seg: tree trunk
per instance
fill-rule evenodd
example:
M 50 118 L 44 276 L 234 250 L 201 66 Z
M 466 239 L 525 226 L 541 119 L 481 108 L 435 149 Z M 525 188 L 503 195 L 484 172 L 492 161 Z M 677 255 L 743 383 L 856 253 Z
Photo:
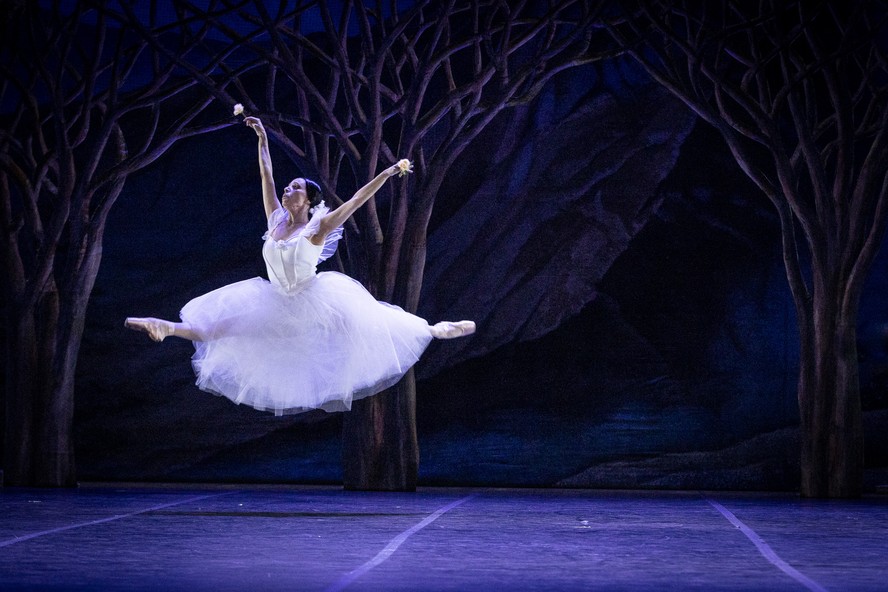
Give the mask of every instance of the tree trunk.
M 801 323 L 802 355 L 798 393 L 801 422 L 801 496 L 806 497 L 852 498 L 861 495 L 863 482 L 863 433 L 859 383 L 856 336 L 857 309 L 851 310 L 842 307 L 843 290 L 831 290 L 829 295 L 815 289 L 812 314 L 813 324 Z
M 6 350 L 8 354 L 6 362 L 5 421 L 4 432 L 4 484 L 16 486 L 32 484 L 33 470 L 32 462 L 34 434 L 34 408 L 33 401 L 34 383 L 37 376 L 37 343 L 33 314 L 17 314 L 16 306 L 9 306 L 7 324 L 8 328 Z
M 416 388 L 414 370 L 410 369 L 400 382 L 383 393 L 355 402 L 351 410 L 345 414 L 343 426 L 343 485 L 346 490 L 415 491 L 419 464 L 419 451 L 416 424 Z M 378 282 L 368 281 L 368 290 L 378 298 L 382 288 L 384 299 L 401 304 L 406 311 L 414 312 L 417 306 L 425 261 L 426 230 L 431 209 L 430 203 L 427 207 L 418 209 L 405 224 L 406 230 L 400 239 L 391 243 L 398 245 L 401 252 L 396 277 L 401 278 L 397 283 L 385 282 L 393 275 L 390 269 L 387 274 L 383 266 L 376 266 L 382 271 L 376 275 Z M 441 185 L 439 180 L 435 189 Z
M 72 432 L 73 416 L 73 379 L 76 361 L 76 350 L 82 336 L 82 331 L 71 337 L 76 343 L 60 343 L 65 334 L 60 331 L 57 296 L 53 291 L 42 298 L 37 311 L 21 311 L 18 318 L 16 342 L 12 345 L 6 396 L 4 481 L 8 486 L 69 487 L 76 485 Z M 74 357 L 59 354 L 72 348 L 75 352 Z
M 98 270 L 101 256 L 100 240 L 83 245 L 84 258 L 71 273 L 71 286 L 63 289 L 61 297 L 54 283 L 42 294 L 34 308 L 12 306 L 9 320 L 15 342 L 7 344 L 7 350 L 12 353 L 7 365 L 9 373 L 6 392 L 4 481 L 11 486 L 71 487 L 76 485 L 73 433 L 74 391 L 76 364 L 84 329 L 86 309 Z
M 348 490 L 414 491 L 416 487 L 419 459 L 418 443 L 415 418 L 415 405 L 416 395 L 414 374 L 412 368 L 396 385 L 374 396 L 355 401 L 350 412 L 345 412 L 343 426 L 343 487 Z

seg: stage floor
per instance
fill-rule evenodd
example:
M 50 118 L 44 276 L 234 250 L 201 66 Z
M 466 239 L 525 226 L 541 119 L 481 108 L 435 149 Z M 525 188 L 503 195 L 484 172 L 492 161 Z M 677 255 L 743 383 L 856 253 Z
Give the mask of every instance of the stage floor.
M 888 589 L 888 497 L 880 495 L 857 501 L 810 501 L 786 494 L 485 489 L 422 489 L 412 494 L 347 492 L 335 487 L 266 486 L 149 486 L 93 484 L 70 490 L 0 488 L 0 590 L 237 590 L 462 591 L 627 590 L 872 591 Z

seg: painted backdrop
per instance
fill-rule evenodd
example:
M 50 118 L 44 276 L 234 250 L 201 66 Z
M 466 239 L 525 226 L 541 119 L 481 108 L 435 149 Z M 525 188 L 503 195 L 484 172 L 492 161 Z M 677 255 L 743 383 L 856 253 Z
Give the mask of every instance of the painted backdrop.
M 473 145 L 444 185 L 432 223 L 420 314 L 431 321 L 447 318 L 478 318 L 480 331 L 469 339 L 435 344 L 418 366 L 419 485 L 470 485 L 665 488 L 795 489 L 798 485 L 797 337 L 793 309 L 780 259 L 777 224 L 769 205 L 745 179 L 719 138 L 684 107 L 622 62 L 609 62 L 592 71 L 557 78 L 533 106 L 504 114 Z M 80 480 L 221 481 L 336 483 L 341 479 L 340 416 L 317 412 L 281 418 L 244 408 L 196 389 L 190 365 L 191 344 L 174 339 L 158 344 L 123 328 L 124 316 L 175 317 L 186 300 L 229 282 L 264 274 L 260 251 L 264 225 L 253 131 L 237 126 L 181 144 L 128 183 L 108 223 L 102 265 L 91 302 L 78 370 L 75 419 L 78 472 Z M 884 249 L 863 298 L 860 323 L 861 378 L 867 429 L 867 488 L 888 482 L 888 444 L 882 436 L 888 426 L 888 258 Z M 300 173 L 279 156 L 274 170 L 279 187 Z

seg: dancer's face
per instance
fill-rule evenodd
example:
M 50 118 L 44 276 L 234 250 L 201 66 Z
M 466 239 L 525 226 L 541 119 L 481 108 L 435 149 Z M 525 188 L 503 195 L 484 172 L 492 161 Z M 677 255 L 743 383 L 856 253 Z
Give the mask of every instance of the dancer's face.
M 297 178 L 284 188 L 281 201 L 282 205 L 288 209 L 301 209 L 307 207 L 309 203 L 305 187 L 305 180 L 302 178 Z

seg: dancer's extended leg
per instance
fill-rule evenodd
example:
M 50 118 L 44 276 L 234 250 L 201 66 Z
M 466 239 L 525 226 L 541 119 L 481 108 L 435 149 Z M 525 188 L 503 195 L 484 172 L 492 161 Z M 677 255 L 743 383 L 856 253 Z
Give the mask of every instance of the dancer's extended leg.
M 476 326 L 474 321 L 464 320 L 456 322 L 443 321 L 430 326 L 429 330 L 433 337 L 437 339 L 450 339 L 469 335 L 475 332 Z
M 179 337 L 193 341 L 203 341 L 202 335 L 191 325 L 187 323 L 166 321 L 166 320 L 149 317 L 145 318 L 128 317 L 125 321 L 125 327 L 134 330 L 141 331 L 147 333 L 152 340 L 159 342 L 169 336 Z

